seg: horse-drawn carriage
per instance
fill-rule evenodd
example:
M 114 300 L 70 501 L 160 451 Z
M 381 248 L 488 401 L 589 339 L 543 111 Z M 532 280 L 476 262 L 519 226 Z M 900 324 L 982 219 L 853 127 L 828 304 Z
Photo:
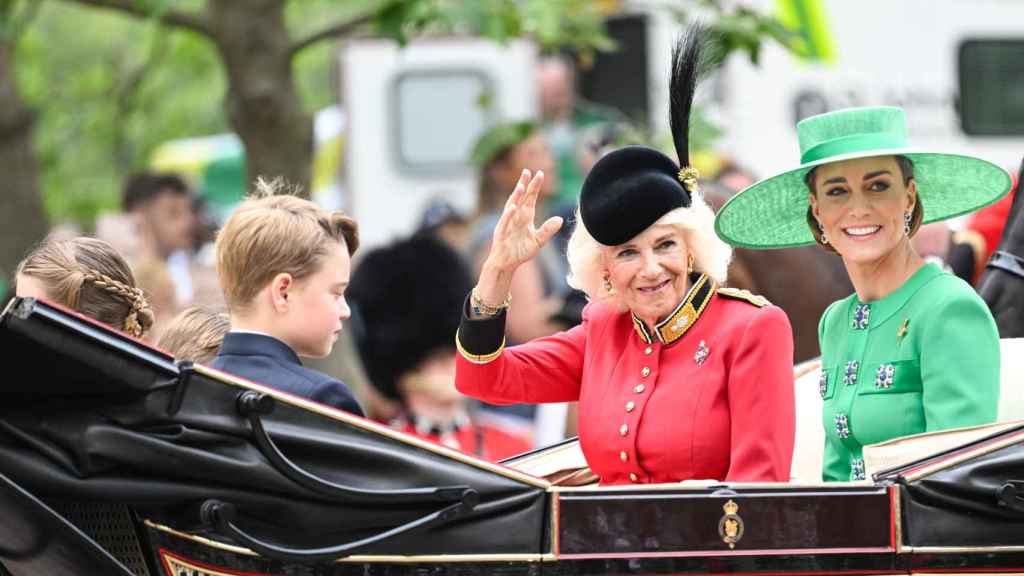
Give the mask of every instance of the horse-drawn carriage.
M 9 367 L 0 402 L 0 575 L 131 574 L 139 575 L 366 574 L 806 573 L 872 573 L 1024 572 L 1024 425 L 1006 424 L 976 433 L 960 445 L 877 472 L 872 482 L 829 484 L 693 484 L 622 487 L 576 486 L 586 474 L 562 471 L 545 478 L 523 472 L 555 468 L 569 444 L 496 465 L 407 436 L 371 422 L 200 366 L 184 363 L 79 316 L 36 300 L 14 300 L 0 318 L 0 343 Z

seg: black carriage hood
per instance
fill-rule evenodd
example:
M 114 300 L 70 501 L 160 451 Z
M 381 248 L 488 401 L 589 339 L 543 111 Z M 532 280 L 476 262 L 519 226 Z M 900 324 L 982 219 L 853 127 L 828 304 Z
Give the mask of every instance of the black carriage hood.
M 13 487 L 58 508 L 61 501 L 126 504 L 140 520 L 286 560 L 319 562 L 352 554 L 542 554 L 551 548 L 546 521 L 547 482 L 412 438 L 359 418 L 200 366 L 178 364 L 167 354 L 56 306 L 30 299 L 15 299 L 0 318 L 0 347 L 8 363 L 18 363 L 18 378 L 9 377 L 0 389 L 0 471 Z M 32 514 L 13 514 L 14 506 L 0 511 L 29 526 L 40 524 Z
M 1024 422 L 1002 422 L 965 430 L 976 438 L 947 449 L 874 474 L 874 481 L 897 484 L 900 495 L 901 537 L 903 547 L 923 552 L 948 552 L 968 549 L 1017 548 L 1024 549 L 1024 477 Z

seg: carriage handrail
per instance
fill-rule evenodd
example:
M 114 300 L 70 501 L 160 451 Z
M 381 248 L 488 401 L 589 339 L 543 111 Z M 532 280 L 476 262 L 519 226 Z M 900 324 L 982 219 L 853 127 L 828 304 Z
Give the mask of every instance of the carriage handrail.
M 267 542 L 249 534 L 235 524 L 237 512 L 233 504 L 211 499 L 203 502 L 200 509 L 200 516 L 203 522 L 213 526 L 222 533 L 257 553 L 270 558 L 282 561 L 311 562 L 324 562 L 339 559 L 356 553 L 393 537 L 447 522 L 472 509 L 472 503 L 464 501 L 456 503 L 407 523 L 366 538 L 334 546 L 304 549 L 288 547 Z
M 477 492 L 468 486 L 461 485 L 389 490 L 379 490 L 365 489 L 339 484 L 323 479 L 300 468 L 284 455 L 271 438 L 264 427 L 261 417 L 272 413 L 276 406 L 276 400 L 270 395 L 253 391 L 246 391 L 239 394 L 236 404 L 239 414 L 247 418 L 250 424 L 255 442 L 260 451 L 276 470 L 300 486 L 334 500 L 345 501 L 397 503 L 436 501 L 445 502 L 454 502 L 472 509 L 480 499 Z

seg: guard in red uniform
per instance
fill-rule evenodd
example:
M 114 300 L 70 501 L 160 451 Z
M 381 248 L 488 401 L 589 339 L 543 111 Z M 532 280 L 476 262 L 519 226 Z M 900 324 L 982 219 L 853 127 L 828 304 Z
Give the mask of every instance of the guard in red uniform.
M 492 402 L 579 402 L 581 446 L 590 466 L 604 484 L 671 482 L 698 478 L 731 481 L 788 481 L 790 474 L 794 427 L 791 327 L 784 311 L 749 293 L 717 286 L 725 276 L 731 250 L 713 233 L 713 214 L 698 191 L 696 170 L 647 147 L 628 147 L 610 153 L 597 162 L 583 185 L 576 226 L 568 250 L 572 284 L 590 296 L 581 325 L 562 333 L 504 349 L 504 326 L 509 280 L 517 266 L 533 257 L 562 224 L 556 217 L 534 228 L 535 203 L 543 175 L 525 172 L 496 226 L 491 251 L 465 305 L 456 341 L 459 349 L 456 384 L 461 392 Z M 688 159 L 688 118 L 699 56 L 700 31 L 690 33 L 673 54 L 672 125 L 678 158 Z
M 369 379 L 380 393 L 401 405 L 401 413 L 387 422 L 391 427 L 478 457 L 494 461 L 531 450 L 531 439 L 478 421 L 474 416 L 469 400 L 455 389 L 455 349 L 453 339 L 462 302 L 472 282 L 469 271 L 459 255 L 442 241 L 431 235 L 419 235 L 368 253 L 354 271 L 347 294 L 353 309 L 352 329 Z

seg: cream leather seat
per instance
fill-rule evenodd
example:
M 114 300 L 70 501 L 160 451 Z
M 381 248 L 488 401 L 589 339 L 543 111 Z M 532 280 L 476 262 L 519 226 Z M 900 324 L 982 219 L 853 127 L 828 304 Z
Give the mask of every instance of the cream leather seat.
M 1016 338 L 1014 339 L 1001 339 L 1000 344 L 1001 366 L 1000 398 L 998 416 L 998 422 L 1024 420 L 1024 338 Z
M 803 484 L 822 482 L 821 476 L 825 436 L 822 418 L 822 399 L 819 392 L 818 384 L 821 373 L 820 361 L 816 359 L 798 365 L 794 368 L 795 402 L 795 434 L 793 456 L 791 468 L 791 481 Z

